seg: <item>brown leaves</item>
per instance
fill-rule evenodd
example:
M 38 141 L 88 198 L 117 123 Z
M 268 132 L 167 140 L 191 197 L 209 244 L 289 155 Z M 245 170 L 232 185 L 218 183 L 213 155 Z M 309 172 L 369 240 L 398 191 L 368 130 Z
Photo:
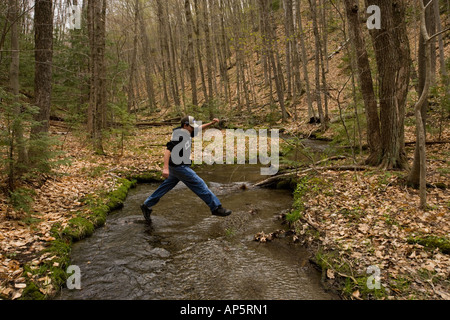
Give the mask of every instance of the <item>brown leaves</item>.
M 421 287 L 420 296 L 442 299 L 442 295 L 434 291 L 430 281 L 420 281 L 424 271 L 431 275 L 435 283 L 450 276 L 450 256 L 437 250 L 428 250 L 422 246 L 408 243 L 407 238 L 414 234 L 422 234 L 448 238 L 450 231 L 450 214 L 447 206 L 450 202 L 450 192 L 439 189 L 429 191 L 430 209 L 425 212 L 418 209 L 419 200 L 417 191 L 407 188 L 399 182 L 399 175 L 376 170 L 362 173 L 346 172 L 326 172 L 320 176 L 329 187 L 325 187 L 313 197 L 306 195 L 304 201 L 304 219 L 296 223 L 295 228 L 297 235 L 308 242 L 319 241 L 324 250 L 337 250 L 340 256 L 351 261 L 358 274 L 364 276 L 368 266 L 377 265 L 381 268 L 382 283 L 388 287 L 397 278 L 413 278 L 411 288 Z M 317 238 L 309 236 L 308 229 L 320 231 L 321 235 Z M 361 294 L 356 290 L 351 297 L 360 300 Z M 328 269 L 327 278 L 332 279 L 336 274 Z M 448 183 L 448 178 L 440 176 L 439 180 Z M 406 294 L 401 291 L 396 294 Z M 397 291 L 392 290 L 391 294 Z
M 262 243 L 269 242 L 277 238 L 285 236 L 287 234 L 285 230 L 277 230 L 268 234 L 267 234 L 262 231 L 254 235 L 254 240 L 259 242 Z

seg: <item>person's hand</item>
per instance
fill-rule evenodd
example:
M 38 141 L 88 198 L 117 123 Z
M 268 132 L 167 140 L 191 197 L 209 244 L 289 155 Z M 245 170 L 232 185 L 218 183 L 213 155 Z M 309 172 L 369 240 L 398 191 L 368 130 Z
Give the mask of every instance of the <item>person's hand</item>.
M 168 178 L 169 176 L 169 170 L 168 168 L 164 168 L 162 174 L 163 178 Z
M 219 123 L 221 121 L 217 118 L 213 118 L 215 119 L 211 120 L 215 123 Z

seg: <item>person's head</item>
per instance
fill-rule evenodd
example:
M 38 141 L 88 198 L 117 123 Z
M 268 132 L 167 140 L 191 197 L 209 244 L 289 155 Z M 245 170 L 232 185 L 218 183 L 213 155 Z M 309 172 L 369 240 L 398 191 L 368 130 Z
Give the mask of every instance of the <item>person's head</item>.
M 198 126 L 198 125 L 195 121 L 194 117 L 190 116 L 186 116 L 181 119 L 181 127 L 187 130 L 191 133 L 193 133 L 195 128 L 199 127 Z

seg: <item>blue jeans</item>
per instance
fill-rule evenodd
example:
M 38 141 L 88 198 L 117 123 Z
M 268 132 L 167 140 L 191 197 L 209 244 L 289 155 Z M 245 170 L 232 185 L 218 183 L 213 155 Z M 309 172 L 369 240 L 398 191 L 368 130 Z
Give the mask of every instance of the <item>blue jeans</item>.
M 145 200 L 144 204 L 150 208 L 157 204 L 163 196 L 177 185 L 179 181 L 181 181 L 207 204 L 211 211 L 216 210 L 221 204 L 220 200 L 214 195 L 203 180 L 187 165 L 182 165 L 178 166 L 170 166 L 169 171 L 169 177 Z

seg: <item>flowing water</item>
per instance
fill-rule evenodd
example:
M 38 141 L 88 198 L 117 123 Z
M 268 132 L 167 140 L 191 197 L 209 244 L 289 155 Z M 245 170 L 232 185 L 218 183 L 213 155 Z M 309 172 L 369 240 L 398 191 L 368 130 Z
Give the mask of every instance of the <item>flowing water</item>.
M 123 208 L 110 215 L 105 226 L 97 230 L 93 236 L 74 244 L 72 252 L 72 264 L 79 266 L 81 273 L 81 290 L 63 289 L 57 299 L 158 299 L 185 299 L 196 300 L 223 299 L 256 300 L 272 299 L 277 300 L 336 299 L 333 295 L 325 292 L 320 283 L 320 276 L 308 261 L 308 254 L 302 246 L 292 243 L 291 237 L 277 238 L 270 242 L 260 243 L 254 240 L 254 234 L 263 231 L 267 233 L 286 228 L 277 217 L 290 209 L 292 202 L 291 192 L 284 190 L 272 190 L 252 187 L 254 183 L 265 177 L 259 175 L 259 167 L 248 165 L 217 165 L 196 170 L 222 202 L 225 207 L 233 210 L 232 215 L 224 218 L 211 215 L 208 207 L 192 192 L 180 183 L 154 207 L 151 225 L 145 224 L 139 205 L 157 188 L 158 184 L 142 184 L 131 190 Z

